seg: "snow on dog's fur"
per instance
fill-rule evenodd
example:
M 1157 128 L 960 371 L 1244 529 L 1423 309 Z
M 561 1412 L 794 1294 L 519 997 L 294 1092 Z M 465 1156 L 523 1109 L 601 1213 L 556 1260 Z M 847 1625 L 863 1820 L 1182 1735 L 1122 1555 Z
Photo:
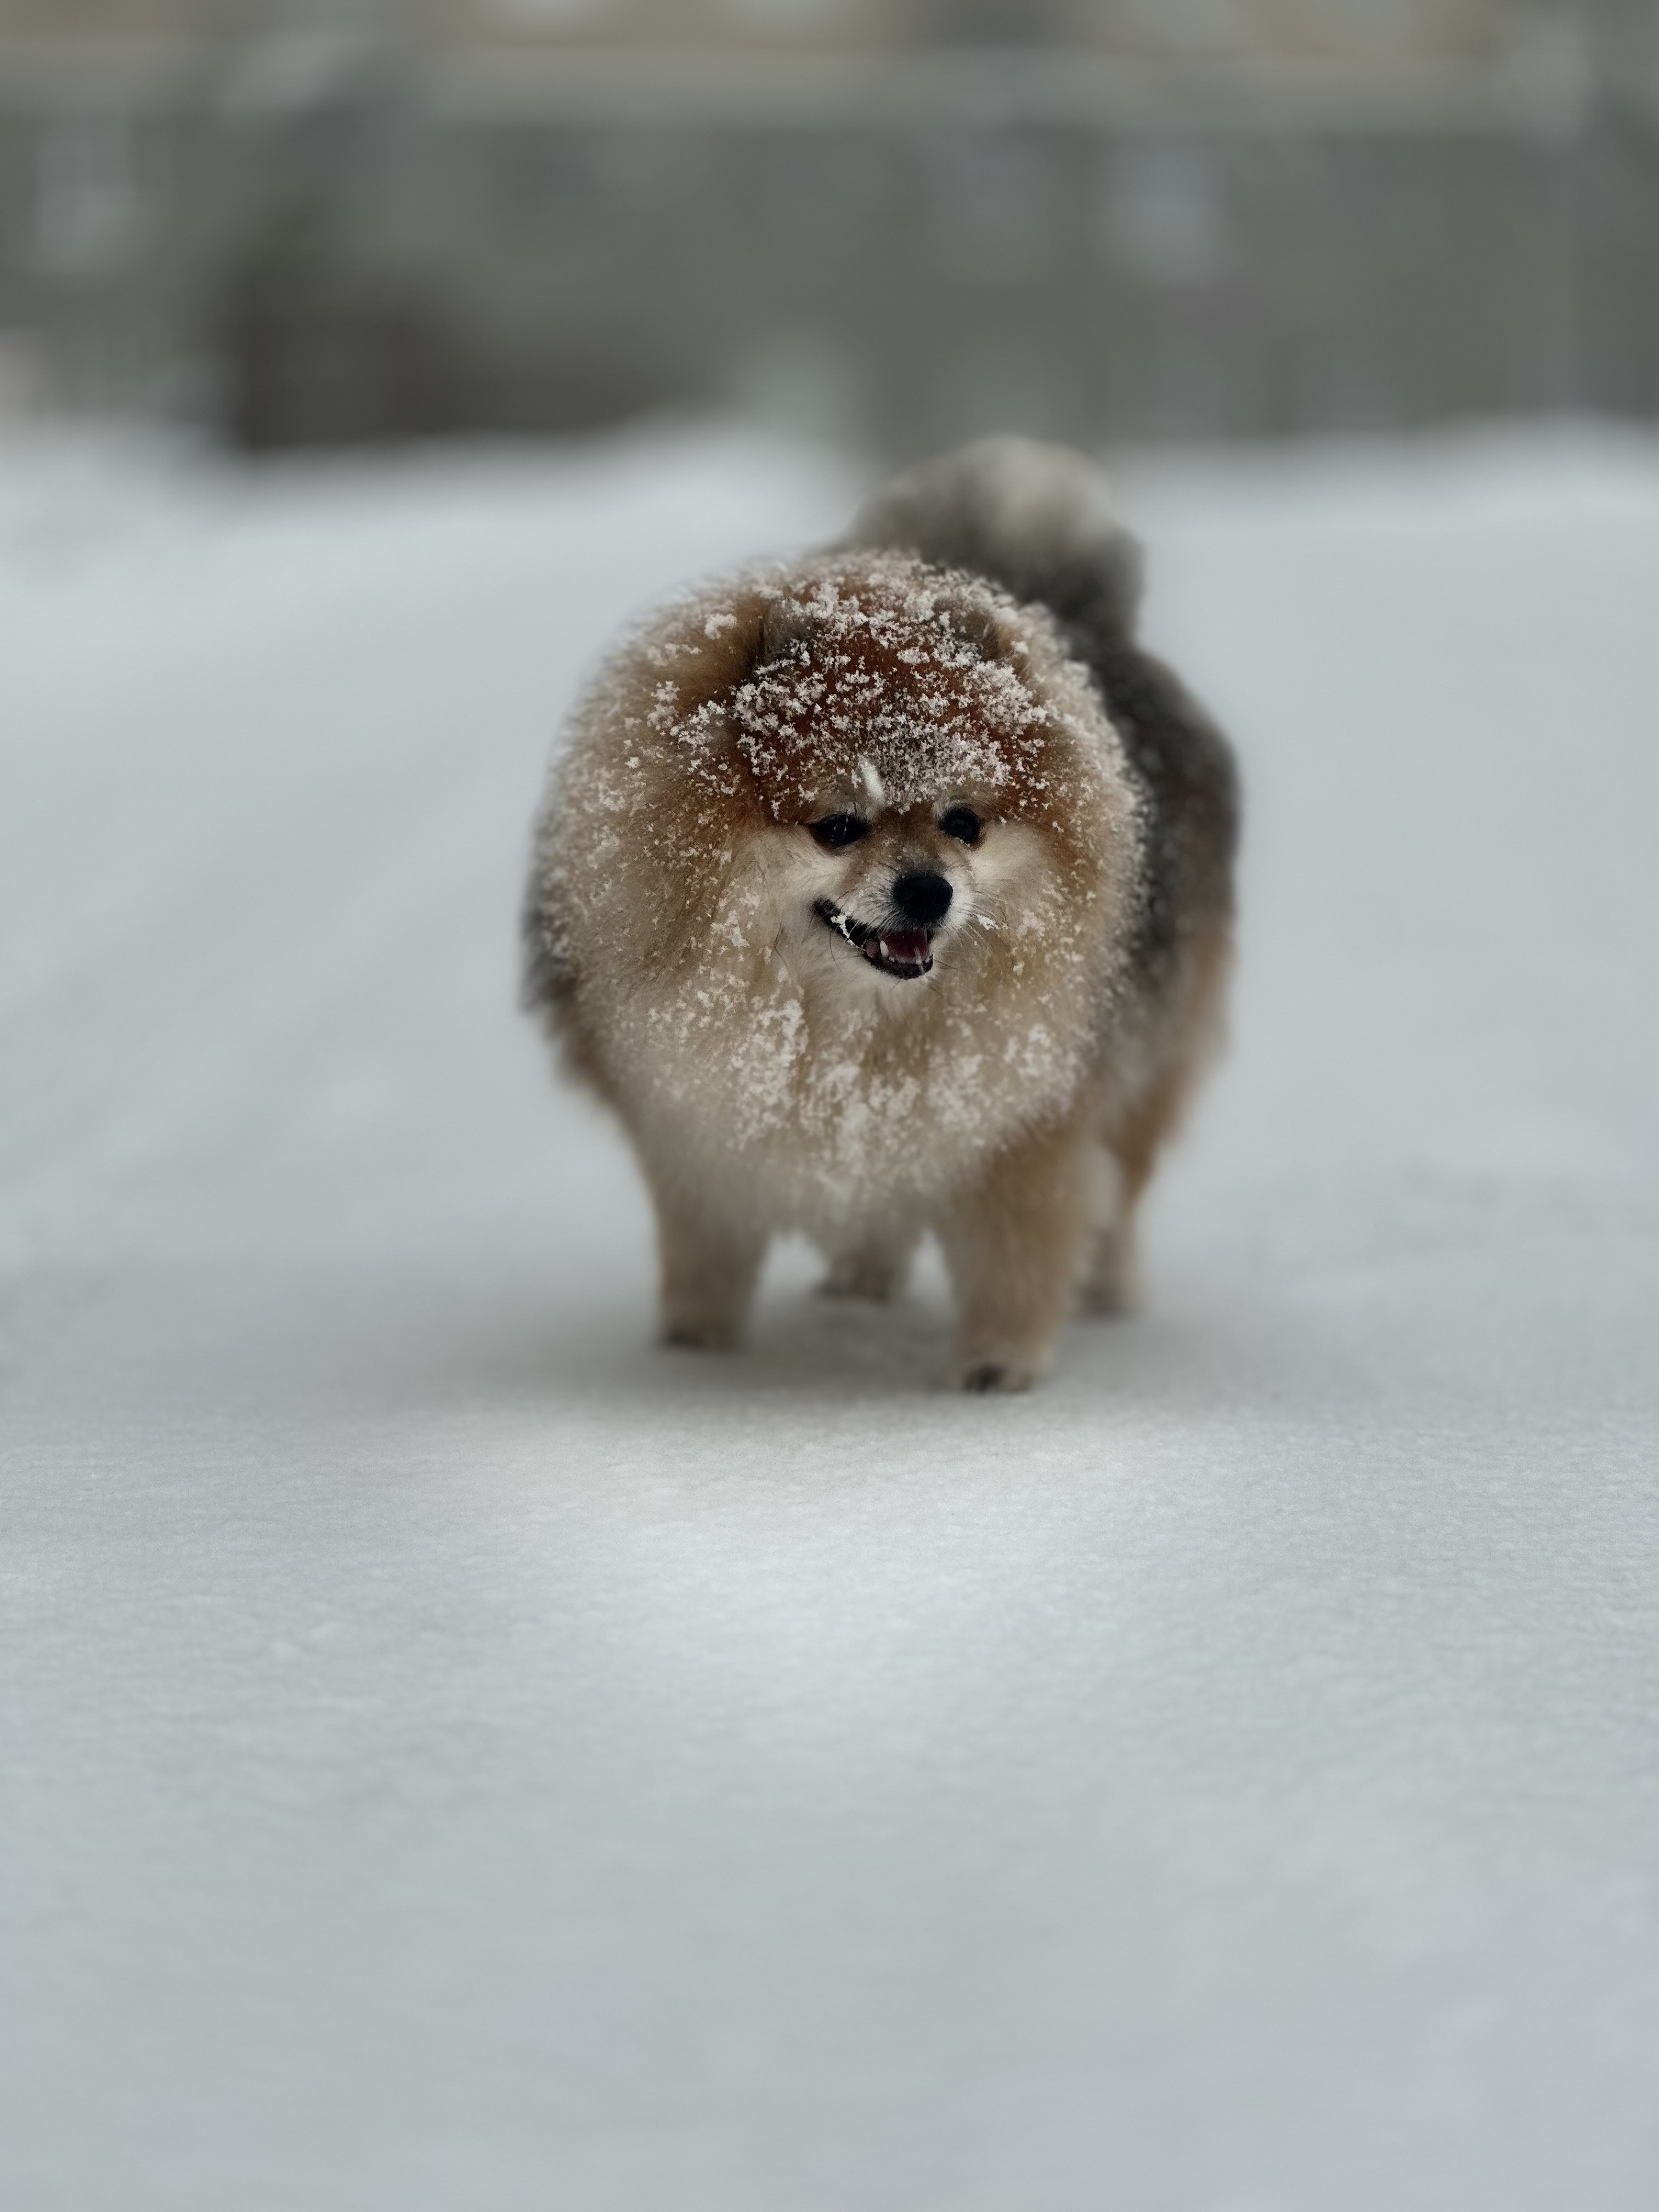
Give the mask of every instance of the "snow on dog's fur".
M 568 1065 L 614 1107 L 634 1143 L 658 1211 L 665 1334 L 674 1342 L 721 1346 L 737 1340 L 769 1237 L 799 1228 L 830 1257 L 829 1290 L 888 1297 L 924 1231 L 939 1235 L 962 1304 L 954 1375 L 966 1388 L 1021 1388 L 1042 1372 L 1073 1296 L 1107 1310 L 1131 1295 L 1133 1207 L 1217 1025 L 1227 957 L 1235 801 L 1227 748 L 1170 675 L 1132 642 L 1134 550 L 1106 514 L 1097 476 L 1078 458 L 1007 441 L 971 448 L 900 480 L 867 509 L 850 544 L 799 562 L 757 568 L 692 595 L 653 618 L 611 659 L 580 708 L 538 827 L 526 915 L 526 997 L 563 1045 Z

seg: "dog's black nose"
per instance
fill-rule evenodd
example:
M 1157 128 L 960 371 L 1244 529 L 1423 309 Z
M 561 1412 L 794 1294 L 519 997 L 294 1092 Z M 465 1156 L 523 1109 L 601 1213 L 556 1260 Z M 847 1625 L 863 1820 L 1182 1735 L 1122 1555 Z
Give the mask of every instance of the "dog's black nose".
M 902 875 L 894 881 L 891 895 L 895 904 L 908 921 L 929 928 L 943 919 L 953 898 L 951 884 L 941 875 L 930 872 L 914 872 Z

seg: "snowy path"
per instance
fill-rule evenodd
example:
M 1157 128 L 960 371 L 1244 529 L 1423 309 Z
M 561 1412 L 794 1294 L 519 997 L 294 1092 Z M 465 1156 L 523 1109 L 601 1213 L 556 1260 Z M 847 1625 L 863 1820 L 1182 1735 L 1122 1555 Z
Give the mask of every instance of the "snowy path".
M 804 1255 L 783 1255 L 748 1355 L 707 1365 L 650 1349 L 645 1211 L 617 1142 L 549 1076 L 511 1002 L 517 872 L 550 732 L 596 641 L 667 582 L 837 526 L 848 488 L 791 455 L 687 439 L 591 456 L 228 477 L 0 457 L 0 2198 L 11 2212 L 447 2212 L 454 2206 L 612 2212 L 1346 2212 L 1647 2207 L 1659 2199 L 1659 968 L 1652 856 L 1659 811 L 1659 447 L 1593 440 L 1146 474 L 1124 495 L 1157 556 L 1152 627 L 1235 729 L 1252 799 L 1237 1048 L 1153 1206 L 1148 1316 L 1071 1335 L 1048 1392 L 1006 1404 L 933 1395 L 945 1319 L 935 1289 L 890 1321 L 817 1308 Z

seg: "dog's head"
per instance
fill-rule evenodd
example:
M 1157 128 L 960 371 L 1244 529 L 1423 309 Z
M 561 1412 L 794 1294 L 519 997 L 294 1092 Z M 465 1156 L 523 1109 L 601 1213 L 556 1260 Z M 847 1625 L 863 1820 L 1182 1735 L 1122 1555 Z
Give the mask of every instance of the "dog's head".
M 746 576 L 658 618 L 602 676 L 581 718 L 544 831 L 532 917 L 536 995 L 568 1006 L 578 1025 L 636 1036 L 641 1065 L 675 1037 L 706 1060 L 760 1024 L 782 1052 L 827 1018 L 938 1036 L 943 1023 L 981 1071 L 1076 1058 L 1111 990 L 1139 879 L 1140 825 L 1120 744 L 1084 671 L 1067 659 L 1049 617 L 976 579 L 867 548 Z
M 1025 970 L 1037 988 L 1042 960 L 1063 955 L 1082 924 L 1106 934 L 1105 886 L 1121 872 L 1127 825 L 1109 732 L 1044 619 L 974 579 L 931 569 L 909 556 L 866 553 L 828 557 L 785 579 L 738 617 L 748 658 L 717 710 L 752 785 L 751 851 L 764 876 L 780 951 L 817 991 L 862 994 L 884 1009 L 921 1000 L 916 988 L 997 969 Z

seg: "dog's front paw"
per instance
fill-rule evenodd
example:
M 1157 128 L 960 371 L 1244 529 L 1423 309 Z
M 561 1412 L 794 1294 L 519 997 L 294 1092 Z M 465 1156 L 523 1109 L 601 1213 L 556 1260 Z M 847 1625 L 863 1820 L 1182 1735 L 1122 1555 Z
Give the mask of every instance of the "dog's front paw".
M 948 1387 L 964 1392 L 981 1395 L 1013 1393 L 1029 1390 L 1041 1379 L 1042 1366 L 1030 1360 L 1003 1356 L 967 1358 L 957 1363 L 946 1379 Z

